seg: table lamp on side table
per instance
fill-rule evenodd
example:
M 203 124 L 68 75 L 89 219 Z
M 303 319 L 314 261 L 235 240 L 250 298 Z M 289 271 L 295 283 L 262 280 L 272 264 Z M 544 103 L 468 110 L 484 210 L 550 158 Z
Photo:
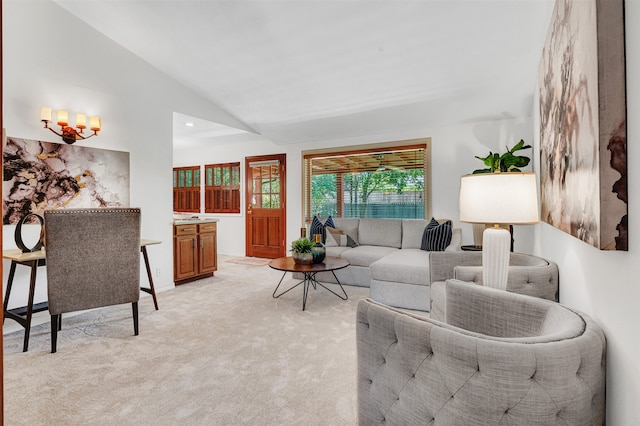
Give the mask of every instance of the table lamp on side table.
M 499 227 L 503 225 L 534 224 L 539 222 L 539 214 L 535 173 L 507 172 L 505 173 L 495 173 L 475 174 L 462 176 L 459 199 L 460 221 L 465 222 L 494 224 L 493 228 L 488 226 L 483 233 L 483 249 L 482 253 L 483 275 L 483 285 L 506 290 L 510 251 L 511 236 L 509 230 Z

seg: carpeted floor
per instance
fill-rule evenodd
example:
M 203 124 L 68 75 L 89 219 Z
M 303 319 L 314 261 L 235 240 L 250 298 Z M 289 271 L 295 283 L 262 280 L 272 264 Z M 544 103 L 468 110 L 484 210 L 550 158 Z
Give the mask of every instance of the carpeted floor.
M 227 262 L 255 266 L 263 266 L 268 264 L 271 259 L 260 258 L 252 257 L 232 257 L 234 258 L 229 258 L 225 260 Z
M 146 298 L 140 302 L 140 335 L 134 337 L 130 305 L 105 308 L 65 319 L 59 337 L 57 354 L 50 354 L 49 324 L 32 328 L 29 353 L 21 353 L 23 331 L 5 335 L 5 424 L 10 425 L 115 425 L 354 425 L 356 421 L 355 307 L 358 300 L 369 296 L 369 288 L 345 287 L 350 300 L 344 302 L 322 288 L 310 291 L 306 311 L 301 311 L 302 286 L 275 300 L 271 295 L 282 274 L 265 266 L 249 266 L 225 262 L 222 257 L 215 277 L 183 285 L 158 295 L 160 311 L 153 310 L 153 304 Z

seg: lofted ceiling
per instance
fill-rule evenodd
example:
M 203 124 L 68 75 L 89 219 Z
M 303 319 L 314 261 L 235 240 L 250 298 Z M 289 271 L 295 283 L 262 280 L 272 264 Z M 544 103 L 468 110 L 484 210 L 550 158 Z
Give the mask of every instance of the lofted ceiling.
M 553 4 L 551 0 L 211 0 L 53 0 L 58 4 L 127 49 L 236 117 L 259 135 L 280 144 L 325 140 L 474 121 L 531 116 L 538 64 Z M 175 123 L 176 141 L 213 143 L 256 136 L 215 123 L 202 122 L 188 129 L 183 128 L 186 121 L 198 121 L 177 111 Z

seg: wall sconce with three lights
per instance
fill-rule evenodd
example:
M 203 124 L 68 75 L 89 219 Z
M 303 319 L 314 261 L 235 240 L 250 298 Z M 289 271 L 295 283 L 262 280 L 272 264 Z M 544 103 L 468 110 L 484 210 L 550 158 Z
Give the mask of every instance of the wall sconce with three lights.
M 89 129 L 94 133 L 87 136 L 83 136 L 83 132 L 87 127 L 87 115 L 80 113 L 76 114 L 76 128 L 69 126 L 68 111 L 64 110 L 57 110 L 57 125 L 61 127 L 59 132 L 48 126 L 52 121 L 52 109 L 48 107 L 41 107 L 41 120 L 44 124 L 44 128 L 48 129 L 52 132 L 61 137 L 64 142 L 68 144 L 72 144 L 79 140 L 84 140 L 97 135 L 101 128 L 101 122 L 99 116 L 93 116 L 89 117 Z

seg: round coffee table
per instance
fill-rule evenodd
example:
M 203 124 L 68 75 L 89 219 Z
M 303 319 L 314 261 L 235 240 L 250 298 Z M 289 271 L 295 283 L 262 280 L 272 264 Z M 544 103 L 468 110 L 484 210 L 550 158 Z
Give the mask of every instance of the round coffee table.
M 327 256 L 324 261 L 325 262 L 305 265 L 295 264 L 293 257 L 284 257 L 271 260 L 268 265 L 272 268 L 277 270 L 284 271 L 284 273 L 273 293 L 273 298 L 278 298 L 303 283 L 303 297 L 302 310 L 305 310 L 309 287 L 311 284 L 315 290 L 317 284 L 343 300 L 349 299 L 346 292 L 339 281 L 334 271 L 345 268 L 351 264 L 347 260 L 337 257 L 333 257 Z M 317 272 L 330 272 L 333 274 L 344 296 L 334 292 L 315 279 Z M 304 279 L 286 290 L 276 294 L 287 272 L 299 272 L 304 274 Z

